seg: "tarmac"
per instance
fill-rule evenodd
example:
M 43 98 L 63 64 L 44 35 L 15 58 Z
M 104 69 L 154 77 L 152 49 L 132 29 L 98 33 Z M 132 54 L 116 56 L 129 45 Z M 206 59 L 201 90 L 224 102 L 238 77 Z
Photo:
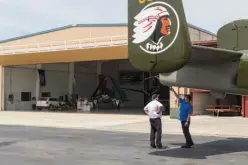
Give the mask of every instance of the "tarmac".
M 136 133 L 149 133 L 150 127 L 148 121 L 148 117 L 145 115 L 134 115 L 112 114 L 95 114 L 73 113 L 63 113 L 41 112 L 24 112 L 2 111 L 0 114 L 0 125 L 13 125 L 41 127 L 65 128 L 80 129 L 89 129 L 111 131 L 131 132 Z M 201 116 L 193 116 L 191 124 L 191 133 L 195 135 L 213 136 L 230 137 L 248 137 L 248 118 L 236 117 L 223 117 Z M 167 115 L 162 118 L 163 129 L 163 133 L 168 134 L 182 134 L 180 122 L 176 119 L 170 119 Z
M 179 148 L 184 142 L 179 121 L 168 117 L 163 117 L 163 144 L 169 147 L 165 150 L 149 149 L 149 127 L 147 115 L 127 115 L 64 113 L 32 112 L 0 112 L 0 155 L 1 165 L 11 165 L 15 164 L 22 165 L 45 165 L 49 164 L 60 165 L 122 165 L 135 165 L 139 164 L 148 165 L 154 164 L 159 165 L 225 165 L 233 164 L 247 165 L 248 159 L 248 132 L 246 129 L 248 125 L 248 120 L 240 117 L 226 117 L 194 116 L 192 119 L 191 134 L 196 145 L 195 148 L 185 149 Z

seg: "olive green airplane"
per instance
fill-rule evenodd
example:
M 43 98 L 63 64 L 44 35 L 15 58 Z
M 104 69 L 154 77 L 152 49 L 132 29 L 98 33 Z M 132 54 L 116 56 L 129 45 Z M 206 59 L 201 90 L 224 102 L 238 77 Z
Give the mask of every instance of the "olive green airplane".
M 221 97 L 227 94 L 248 95 L 248 20 L 237 20 L 225 25 L 218 30 L 217 37 L 218 48 L 214 48 L 192 45 L 190 38 L 182 0 L 128 0 L 128 46 L 129 60 L 136 69 L 146 72 L 155 73 L 159 74 L 158 78 L 163 85 L 185 87 L 195 89 L 200 89 L 209 90 L 215 97 Z

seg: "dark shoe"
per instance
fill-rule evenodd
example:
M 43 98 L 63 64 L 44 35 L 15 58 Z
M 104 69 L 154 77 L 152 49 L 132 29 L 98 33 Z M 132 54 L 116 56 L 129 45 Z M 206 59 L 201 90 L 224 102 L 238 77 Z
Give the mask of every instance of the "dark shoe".
M 150 146 L 151 149 L 155 149 L 157 147 L 155 146 Z
M 164 146 L 160 146 L 156 148 L 160 149 L 166 149 L 168 147 Z
M 188 146 L 193 147 L 194 145 L 193 141 L 192 143 L 188 144 Z
M 181 148 L 191 148 L 193 145 L 186 144 L 186 145 L 181 146 Z

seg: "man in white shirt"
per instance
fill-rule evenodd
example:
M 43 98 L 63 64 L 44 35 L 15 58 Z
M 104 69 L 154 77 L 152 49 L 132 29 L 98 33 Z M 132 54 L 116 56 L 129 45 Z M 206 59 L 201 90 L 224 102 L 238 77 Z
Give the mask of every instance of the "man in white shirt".
M 161 140 L 162 130 L 162 126 L 161 122 L 162 112 L 164 108 L 164 106 L 158 101 L 159 99 L 159 95 L 155 94 L 152 97 L 152 101 L 147 104 L 144 108 L 144 110 L 149 117 L 151 127 L 150 138 L 150 147 L 153 148 L 160 148 L 158 149 L 166 148 L 162 146 Z M 156 136 L 156 145 L 155 142 L 155 134 Z

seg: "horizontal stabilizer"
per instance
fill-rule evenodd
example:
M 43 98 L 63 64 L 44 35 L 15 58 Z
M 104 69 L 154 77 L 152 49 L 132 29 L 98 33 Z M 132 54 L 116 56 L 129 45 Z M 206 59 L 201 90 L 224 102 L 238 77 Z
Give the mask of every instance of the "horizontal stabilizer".
M 200 46 L 197 46 L 193 45 L 188 65 L 209 65 L 225 63 L 225 62 L 238 61 L 240 60 L 243 54 L 242 52 L 232 51 L 223 49 Z

